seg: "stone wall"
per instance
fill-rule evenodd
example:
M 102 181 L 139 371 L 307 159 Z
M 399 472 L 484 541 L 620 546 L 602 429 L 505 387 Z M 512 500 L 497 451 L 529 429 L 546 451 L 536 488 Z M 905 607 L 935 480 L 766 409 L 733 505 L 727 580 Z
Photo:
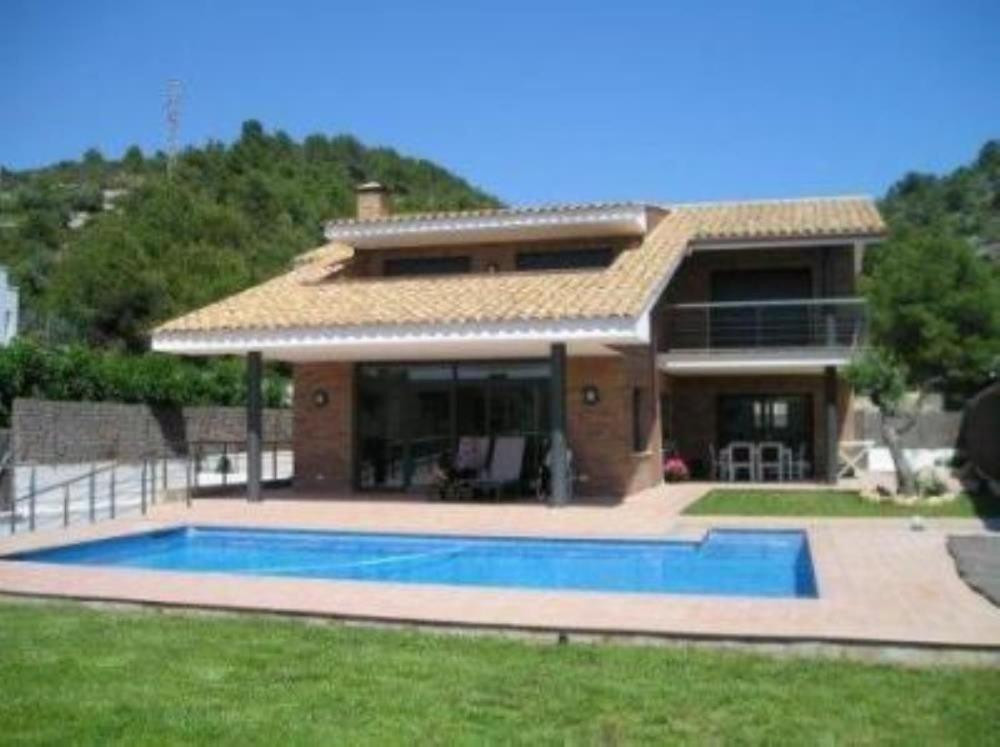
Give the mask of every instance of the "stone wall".
M 917 414 L 915 426 L 903 435 L 902 444 L 904 448 L 943 449 L 955 448 L 958 444 L 963 416 L 963 412 L 947 412 L 927 411 Z M 880 426 L 882 417 L 877 410 L 860 410 L 854 413 L 855 429 L 859 439 L 872 440 L 879 447 L 885 445 Z
M 15 461 L 23 463 L 56 464 L 108 459 L 133 459 L 145 456 L 167 456 L 183 454 L 187 443 L 211 441 L 242 442 L 246 436 L 245 409 L 237 407 L 206 407 L 160 408 L 144 405 L 101 402 L 68 402 L 18 398 L 14 403 L 11 429 Z M 290 410 L 266 409 L 264 413 L 264 441 L 292 441 L 292 414 Z

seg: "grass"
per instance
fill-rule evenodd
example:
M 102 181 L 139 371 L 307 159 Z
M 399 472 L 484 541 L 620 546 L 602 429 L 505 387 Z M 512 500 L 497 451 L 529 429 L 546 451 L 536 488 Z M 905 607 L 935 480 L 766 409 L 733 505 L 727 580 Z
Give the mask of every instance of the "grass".
M 768 742 L 822 744 L 926 743 L 987 744 L 996 738 L 1000 671 L 993 669 L 907 668 L 814 659 L 790 659 L 699 649 L 534 644 L 500 639 L 396 632 L 255 618 L 220 618 L 36 604 L 0 603 L 0 739 L 7 744 L 470 744 L 491 743 L 568 744 Z
M 684 513 L 690 515 L 773 516 L 846 517 L 909 517 L 917 514 L 928 517 L 976 518 L 1000 515 L 1000 505 L 985 499 L 962 495 L 952 502 L 938 505 L 903 506 L 890 503 L 876 503 L 864 500 L 856 491 L 818 490 L 771 490 L 715 489 L 685 509 Z

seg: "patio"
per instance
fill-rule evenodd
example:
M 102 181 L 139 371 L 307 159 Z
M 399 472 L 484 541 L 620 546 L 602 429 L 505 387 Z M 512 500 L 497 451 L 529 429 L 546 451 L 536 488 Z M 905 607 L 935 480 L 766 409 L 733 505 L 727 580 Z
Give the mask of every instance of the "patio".
M 239 499 L 200 499 L 188 510 L 181 504 L 160 504 L 149 516 L 13 538 L 0 543 L 5 552 L 185 524 L 499 535 L 641 538 L 699 538 L 712 527 L 798 527 L 808 532 L 820 593 L 819 600 L 795 600 L 486 589 L 160 572 L 154 573 L 116 568 L 50 566 L 37 563 L 0 562 L 1 594 L 121 601 L 199 608 L 260 611 L 361 620 L 606 635 L 646 635 L 696 639 L 829 642 L 1000 648 L 1000 610 L 964 586 L 945 547 L 948 533 L 981 534 L 986 530 L 975 520 L 929 520 L 924 532 L 909 531 L 907 520 L 752 518 L 680 516 L 681 511 L 711 486 L 691 483 L 644 491 L 617 505 L 591 503 L 553 509 L 540 504 L 440 504 L 389 496 L 342 497 L 271 494 L 264 502 L 251 504 Z

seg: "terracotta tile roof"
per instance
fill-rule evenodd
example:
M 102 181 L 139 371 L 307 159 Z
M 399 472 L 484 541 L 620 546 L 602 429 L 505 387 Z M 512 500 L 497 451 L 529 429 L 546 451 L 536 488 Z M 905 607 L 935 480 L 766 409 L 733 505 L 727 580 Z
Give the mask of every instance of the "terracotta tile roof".
M 540 321 L 638 316 L 685 253 L 690 241 L 708 239 L 874 235 L 885 230 L 874 204 L 865 198 L 665 206 L 668 212 L 646 236 L 640 247 L 622 251 L 608 269 L 553 272 L 521 272 L 430 277 L 350 279 L 338 273 L 354 252 L 349 246 L 333 243 L 302 255 L 291 272 L 162 325 L 154 333 L 394 325 Z
M 885 225 L 872 198 L 862 197 L 815 198 L 738 202 L 696 203 L 664 207 L 690 214 L 697 221 L 696 240 L 764 239 L 769 238 L 811 238 L 820 236 L 881 235 L 885 230 Z
M 158 327 L 156 334 L 165 332 L 279 328 L 489 322 L 637 316 L 672 260 L 680 261 L 693 230 L 685 216 L 669 214 L 653 229 L 639 248 L 623 251 L 607 269 L 558 272 L 521 272 L 404 278 L 349 279 L 341 277 L 331 268 L 341 262 L 350 249 L 337 244 L 313 254 L 318 257 L 286 274 Z

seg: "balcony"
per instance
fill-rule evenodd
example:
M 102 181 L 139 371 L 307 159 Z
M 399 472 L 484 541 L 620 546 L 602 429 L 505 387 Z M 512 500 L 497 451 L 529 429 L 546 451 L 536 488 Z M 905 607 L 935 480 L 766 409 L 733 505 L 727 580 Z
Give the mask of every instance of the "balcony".
M 659 343 L 661 368 L 678 373 L 729 369 L 748 372 L 766 369 L 809 372 L 828 366 L 843 366 L 849 361 L 854 350 L 864 341 L 867 324 L 867 310 L 864 300 L 857 298 L 822 298 L 772 301 L 680 304 L 666 307 Z

